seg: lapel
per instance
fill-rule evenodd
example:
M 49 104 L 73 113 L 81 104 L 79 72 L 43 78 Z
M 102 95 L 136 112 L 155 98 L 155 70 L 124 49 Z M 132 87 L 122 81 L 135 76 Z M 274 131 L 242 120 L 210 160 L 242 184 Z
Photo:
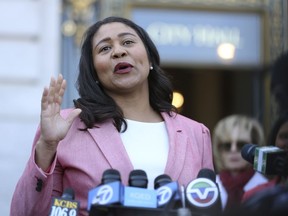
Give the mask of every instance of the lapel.
M 123 182 L 127 182 L 128 177 L 131 170 L 133 170 L 133 166 L 129 158 L 125 148 L 123 144 L 119 133 L 114 126 L 111 120 L 106 122 L 98 125 L 92 129 L 88 129 L 89 132 L 93 138 L 95 142 L 102 152 L 104 157 L 106 158 L 112 169 L 113 168 L 119 170 L 121 170 L 121 177 L 123 181 Z
M 169 138 L 169 150 L 168 157 L 166 165 L 165 172 L 167 174 L 174 180 L 178 180 L 185 162 L 185 158 L 188 139 L 186 135 L 183 132 L 182 126 L 175 113 L 171 118 L 167 113 L 161 113 L 163 118 L 164 118 Z

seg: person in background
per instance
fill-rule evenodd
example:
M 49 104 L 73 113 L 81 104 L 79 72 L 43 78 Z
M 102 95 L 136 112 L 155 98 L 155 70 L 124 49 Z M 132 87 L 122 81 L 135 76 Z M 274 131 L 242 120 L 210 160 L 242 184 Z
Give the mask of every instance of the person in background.
M 244 192 L 258 185 L 268 181 L 268 179 L 263 175 L 254 171 L 252 164 L 243 159 L 241 155 L 241 150 L 244 145 L 249 143 L 256 144 L 260 146 L 264 145 L 265 139 L 263 129 L 260 123 L 256 119 L 243 115 L 231 115 L 220 120 L 215 126 L 212 139 L 215 168 L 217 172 L 216 180 L 218 184 L 221 195 L 222 208 L 224 212 L 236 206 L 240 205 Z
M 288 112 L 288 72 L 287 74 L 288 68 L 288 52 L 287 50 L 281 54 L 274 62 L 271 67 L 271 79 L 270 88 L 272 103 L 272 120 L 276 119 L 281 115 L 286 112 Z
M 208 168 L 214 170 L 210 131 L 205 125 L 178 114 L 176 109 L 171 105 L 173 89 L 169 78 L 161 68 L 159 54 L 154 44 L 145 30 L 130 20 L 119 17 L 109 17 L 92 25 L 86 32 L 81 50 L 77 85 L 80 98 L 74 101 L 75 106 L 69 109 L 61 110 L 61 106 L 66 84 L 65 80 L 60 74 L 56 80 L 52 77 L 49 87 L 44 89 L 41 101 L 40 125 L 36 133 L 32 148 L 31 156 L 23 173 L 16 186 L 11 203 L 11 216 L 25 216 L 48 215 L 52 197 L 60 197 L 66 188 L 73 188 L 75 192 L 75 200 L 81 201 L 79 215 L 88 216 L 87 207 L 88 192 L 100 184 L 103 172 L 112 168 L 120 171 L 122 184 L 127 185 L 129 174 L 132 170 L 139 169 L 146 171 L 151 190 L 155 176 L 165 173 L 170 176 L 173 181 L 185 186 L 196 177 L 202 168 Z
M 274 62 L 271 67 L 271 77 L 270 90 L 272 102 L 272 114 L 271 118 L 272 122 L 272 126 L 270 131 L 268 140 L 267 145 L 270 145 L 278 147 L 284 150 L 288 151 L 288 72 L 287 74 L 288 66 L 288 50 L 279 56 Z M 282 182 L 288 176 L 283 176 L 279 175 L 277 176 L 271 176 L 269 182 L 259 186 L 250 191 L 246 192 L 244 198 L 243 196 L 243 201 L 245 201 L 257 192 L 276 185 Z
M 283 112 L 275 122 L 273 127 L 272 128 L 271 132 L 270 137 L 268 140 L 268 145 L 273 145 L 282 149 L 288 152 L 288 110 L 287 112 Z
M 277 120 L 275 122 L 270 133 L 268 141 L 268 145 L 270 145 L 275 146 L 288 152 L 288 113 L 283 113 L 283 114 L 279 116 Z M 250 198 L 258 192 L 263 190 L 267 188 L 270 188 L 277 185 L 278 184 L 287 183 L 288 169 L 288 158 L 283 158 L 283 160 L 281 164 L 282 165 L 274 168 L 278 170 L 279 175 L 269 177 L 270 179 L 269 181 L 258 186 L 246 192 L 243 197 L 243 202 L 247 201 Z
M 248 216 L 272 216 L 277 215 L 282 216 L 287 215 L 288 209 L 287 203 L 288 195 L 287 179 L 288 173 L 288 156 L 282 158 L 282 163 L 278 163 L 276 167 L 278 175 L 274 176 L 269 176 L 269 181 L 258 186 L 248 191 L 246 191 L 243 197 L 241 206 L 233 212 L 229 212 L 228 216 L 239 216 L 244 214 Z M 270 87 L 272 110 L 271 121 L 272 119 L 272 126 L 269 135 L 267 145 L 276 146 L 288 152 L 288 72 L 287 74 L 288 66 L 288 51 L 284 51 L 274 62 L 271 67 L 271 80 Z

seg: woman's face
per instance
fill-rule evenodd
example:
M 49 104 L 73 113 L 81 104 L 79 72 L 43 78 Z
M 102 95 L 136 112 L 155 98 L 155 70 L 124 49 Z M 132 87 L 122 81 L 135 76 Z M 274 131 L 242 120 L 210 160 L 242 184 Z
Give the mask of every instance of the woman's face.
M 136 32 L 131 28 L 123 23 L 113 22 L 114 23 L 105 24 L 101 26 L 93 38 L 93 61 L 100 82 L 108 94 L 112 95 L 130 92 L 141 91 L 148 91 L 148 80 L 147 78 L 149 74 L 150 64 L 144 44 Z
M 227 139 L 222 141 L 224 142 L 219 143 L 218 146 L 224 169 L 226 170 L 233 171 L 237 171 L 242 170 L 248 167 L 249 163 L 241 157 L 241 150 L 244 145 L 248 143 L 251 143 L 250 134 L 244 130 L 240 130 L 239 127 L 234 127 L 229 135 L 230 136 L 225 138 Z
M 277 134 L 275 144 L 276 146 L 284 150 L 288 151 L 288 122 L 287 122 L 283 124 L 280 128 Z

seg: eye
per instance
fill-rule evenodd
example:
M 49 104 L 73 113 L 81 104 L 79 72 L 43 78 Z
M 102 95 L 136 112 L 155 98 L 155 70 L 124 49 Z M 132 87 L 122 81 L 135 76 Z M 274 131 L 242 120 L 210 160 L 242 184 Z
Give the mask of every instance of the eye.
M 222 151 L 230 151 L 231 147 L 231 143 L 229 142 L 225 142 L 223 143 L 219 143 L 219 150 Z
M 130 40 L 126 40 L 122 43 L 125 45 L 129 45 L 134 43 L 134 41 Z
M 238 141 L 237 143 L 237 147 L 238 151 L 241 151 L 245 144 L 249 143 L 248 142 L 242 141 Z
M 279 136 L 280 139 L 288 139 L 288 133 L 280 133 Z
M 111 49 L 111 47 L 109 46 L 103 46 L 99 49 L 99 53 L 107 51 Z

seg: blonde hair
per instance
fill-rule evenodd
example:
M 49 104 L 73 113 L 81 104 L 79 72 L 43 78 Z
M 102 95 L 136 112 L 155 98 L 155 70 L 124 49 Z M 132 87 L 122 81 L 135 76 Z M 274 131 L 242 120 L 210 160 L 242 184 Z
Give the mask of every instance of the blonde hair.
M 264 131 L 261 125 L 258 120 L 255 119 L 244 115 L 232 115 L 224 118 L 219 121 L 214 128 L 212 140 L 213 142 L 213 151 L 215 167 L 218 172 L 220 171 L 224 168 L 223 165 L 219 150 L 219 144 L 228 140 L 231 135 L 232 131 L 235 127 L 237 127 L 242 131 L 244 131 L 250 134 L 251 143 L 256 144 L 261 146 L 265 144 L 264 133 Z

